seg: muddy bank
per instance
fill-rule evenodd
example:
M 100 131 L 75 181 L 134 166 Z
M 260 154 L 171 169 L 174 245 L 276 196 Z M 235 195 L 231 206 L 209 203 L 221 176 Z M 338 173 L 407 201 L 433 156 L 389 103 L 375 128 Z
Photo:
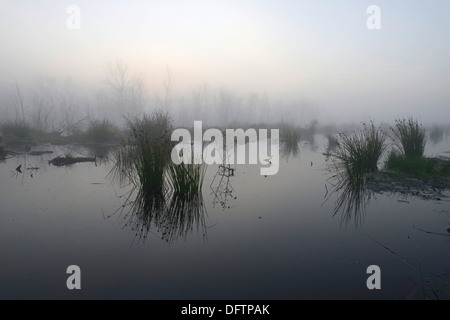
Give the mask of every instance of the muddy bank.
M 424 200 L 450 201 L 450 176 L 436 176 L 423 178 L 395 171 L 382 171 L 366 175 L 366 188 L 376 193 L 389 193 L 407 196 L 414 196 Z

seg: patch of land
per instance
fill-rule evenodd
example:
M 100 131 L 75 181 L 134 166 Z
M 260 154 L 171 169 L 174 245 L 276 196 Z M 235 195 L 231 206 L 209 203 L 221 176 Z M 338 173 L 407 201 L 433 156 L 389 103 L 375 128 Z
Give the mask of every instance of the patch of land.
M 366 179 L 366 187 L 370 190 L 376 193 L 386 193 L 399 194 L 407 196 L 414 196 L 424 200 L 434 200 L 441 201 L 446 200 L 450 201 L 450 176 L 441 176 L 435 175 L 426 177 L 426 176 L 421 177 L 406 173 L 390 170 L 385 171 L 380 171 L 376 173 L 367 174 Z

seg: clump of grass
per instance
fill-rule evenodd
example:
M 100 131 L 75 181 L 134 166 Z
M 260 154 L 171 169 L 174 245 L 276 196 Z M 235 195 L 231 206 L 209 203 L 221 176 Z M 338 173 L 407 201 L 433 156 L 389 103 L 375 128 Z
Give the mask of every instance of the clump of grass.
M 113 152 L 113 156 L 115 163 L 112 173 L 114 177 L 118 177 L 120 181 L 129 180 L 136 187 L 142 188 L 147 191 L 162 192 L 164 187 L 164 172 L 170 160 L 170 155 L 172 143 L 170 139 L 172 124 L 171 119 L 168 114 L 159 111 L 149 115 L 145 115 L 141 118 L 128 119 L 127 123 L 129 131 L 129 135 L 122 145 Z
M 206 235 L 204 220 L 205 208 L 201 192 L 206 170 L 206 165 L 188 164 L 183 163 L 176 165 L 171 160 L 171 155 L 173 143 L 170 139 L 173 126 L 171 119 L 167 113 L 158 111 L 150 115 L 146 115 L 139 119 L 128 120 L 129 136 L 122 146 L 113 152 L 115 164 L 112 174 L 123 182 L 131 182 L 132 187 L 126 203 L 132 206 L 125 219 L 140 240 L 144 241 L 152 227 L 156 233 L 160 233 L 163 240 L 170 242 L 181 236 L 185 236 L 194 229 L 194 225 Z M 130 196 L 136 192 L 136 197 L 133 201 Z
M 17 121 L 9 121 L 3 122 L 0 126 L 0 130 L 5 137 L 15 137 L 21 139 L 26 139 L 30 137 L 32 132 L 32 128 L 29 125 L 29 124 L 24 121 L 20 121 L 16 120 Z
M 120 136 L 120 132 L 118 128 L 107 119 L 101 120 L 91 120 L 87 129 L 83 134 L 83 138 L 91 142 L 98 143 L 102 143 L 110 141 L 114 141 L 118 140 Z
M 425 129 L 417 122 L 419 121 L 412 118 L 406 119 L 399 119 L 395 120 L 395 127 L 392 127 L 392 130 L 395 136 L 396 140 L 396 146 L 402 155 L 408 158 L 418 158 L 423 157 L 426 141 Z
M 377 172 L 378 168 L 378 163 L 387 148 L 386 135 L 380 128 L 376 128 L 373 122 L 369 124 L 363 124 L 363 128 L 358 131 L 355 131 L 351 133 L 340 133 L 337 138 L 337 146 L 331 154 L 336 168 L 340 172 L 344 172 L 352 180 L 360 177 L 365 173 Z
M 378 169 L 378 163 L 387 148 L 386 134 L 379 128 L 376 128 L 373 122 L 369 124 L 363 124 L 363 128 L 349 133 L 341 133 L 336 137 L 337 145 L 329 154 L 332 161 L 330 171 L 333 174 L 330 179 L 335 188 L 332 193 L 339 193 L 334 212 L 336 214 L 342 210 L 342 222 L 348 223 L 353 218 L 357 226 L 364 216 L 365 207 L 371 196 L 370 192 L 365 187 L 365 181 L 366 173 L 376 172 Z

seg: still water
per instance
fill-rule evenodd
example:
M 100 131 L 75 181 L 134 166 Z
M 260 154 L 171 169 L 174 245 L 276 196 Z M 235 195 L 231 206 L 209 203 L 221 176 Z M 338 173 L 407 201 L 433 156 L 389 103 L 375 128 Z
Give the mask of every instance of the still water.
M 152 226 L 147 230 L 137 217 L 130 216 L 128 207 L 122 208 L 129 186 L 121 185 L 108 176 L 112 162 L 82 163 L 67 167 L 56 167 L 48 164 L 49 159 L 68 153 L 79 156 L 96 155 L 98 151 L 86 148 L 39 146 L 35 150 L 51 150 L 56 153 L 41 156 L 19 155 L 0 163 L 0 299 L 86 298 L 119 299 L 401 299 L 448 298 L 450 278 L 450 237 L 444 235 L 450 226 L 450 201 L 425 201 L 418 198 L 387 194 L 373 194 L 364 213 L 346 222 L 340 213 L 333 215 L 337 193 L 325 200 L 330 191 L 325 153 L 326 138 L 318 134 L 313 141 L 300 143 L 299 154 L 281 158 L 278 175 L 265 177 L 259 174 L 260 165 L 239 165 L 235 167 L 235 176 L 217 176 L 218 166 L 208 167 L 203 189 L 203 206 L 191 222 L 179 222 L 174 225 Z M 78 265 L 81 269 L 81 290 L 69 291 L 66 286 L 68 265 Z M 381 290 L 368 290 L 366 269 L 370 264 L 381 267 Z M 449 142 L 445 139 L 439 143 L 429 144 L 427 155 L 448 155 Z M 14 169 L 22 164 L 22 174 Z M 444 234 L 438 235 L 427 233 L 422 230 Z

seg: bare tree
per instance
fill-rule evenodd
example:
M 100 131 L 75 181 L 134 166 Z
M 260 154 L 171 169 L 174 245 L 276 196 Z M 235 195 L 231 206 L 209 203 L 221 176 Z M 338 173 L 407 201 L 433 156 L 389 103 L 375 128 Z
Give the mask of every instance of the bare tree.
M 208 117 L 208 106 L 209 104 L 208 87 L 205 85 L 201 86 L 200 86 L 192 91 L 192 107 L 191 105 L 192 110 L 191 112 L 193 116 L 194 120 L 200 120 L 207 121 Z
M 17 83 L 17 81 L 15 84 L 17 92 L 18 99 L 20 103 L 21 110 L 22 116 L 22 122 L 25 122 L 25 118 L 24 105 L 21 93 L 20 92 L 19 87 Z
M 143 79 L 139 76 L 130 72 L 127 64 L 121 61 L 117 61 L 114 63 L 110 63 L 107 68 L 106 75 L 104 82 L 112 91 L 112 102 L 121 118 L 123 115 L 134 116 L 142 112 L 145 103 L 144 100 L 144 93 L 145 91 Z M 108 102 L 102 101 L 106 105 L 110 104 Z M 102 99 L 107 99 L 104 95 Z M 116 121 L 121 119 L 117 118 Z
M 40 130 L 48 131 L 49 130 L 57 130 L 55 129 L 57 119 L 56 112 L 56 107 L 57 105 L 56 100 L 57 94 L 56 83 L 54 79 L 49 77 L 40 77 L 37 81 L 34 86 L 34 90 L 32 94 L 32 109 L 30 117 L 32 122 L 32 125 L 35 129 Z
M 172 83 L 172 74 L 170 69 L 169 66 L 166 66 L 167 79 L 166 80 L 164 83 L 164 87 L 165 91 L 164 101 L 165 111 L 168 112 L 169 112 L 170 104 L 170 98 Z

